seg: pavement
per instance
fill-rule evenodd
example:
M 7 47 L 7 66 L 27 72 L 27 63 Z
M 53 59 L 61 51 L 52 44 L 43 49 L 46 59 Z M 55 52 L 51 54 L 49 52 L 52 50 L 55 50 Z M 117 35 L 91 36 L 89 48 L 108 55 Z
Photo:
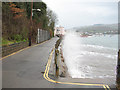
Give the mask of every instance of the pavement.
M 105 87 L 103 84 L 103 86 L 99 84 L 96 85 L 92 84 L 88 85 L 86 81 L 86 84 L 83 84 L 82 81 L 83 80 L 79 81 L 81 79 L 71 80 L 73 79 L 58 78 L 58 79 L 54 77 L 54 74 L 50 75 L 49 70 L 53 70 L 53 60 L 54 52 L 53 47 L 54 49 L 55 44 L 58 39 L 59 38 L 55 37 L 41 44 L 36 45 L 21 51 L 12 55 L 10 55 L 2 60 L 2 88 L 100 88 L 103 90 L 110 90 L 110 88 L 105 85 Z
M 47 64 L 48 58 L 50 53 L 54 46 L 56 41 L 57 41 L 58 38 L 56 37 L 50 40 L 46 41 L 47 42 L 41 44 L 34 47 L 31 47 L 18 53 L 17 53 L 2 60 L 2 74 L 3 78 L 1 79 L 3 79 L 2 86 L 4 88 L 50 88 L 54 87 L 54 83 L 53 83 L 46 81 L 43 77 L 43 73 L 41 72 L 44 72 L 46 64 Z

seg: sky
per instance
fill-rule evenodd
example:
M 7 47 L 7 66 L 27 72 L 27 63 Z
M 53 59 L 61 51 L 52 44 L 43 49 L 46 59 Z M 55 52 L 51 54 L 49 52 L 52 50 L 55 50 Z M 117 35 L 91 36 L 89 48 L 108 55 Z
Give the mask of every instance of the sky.
M 58 20 L 58 24 L 55 26 L 62 26 L 66 28 L 67 29 L 69 29 L 75 27 L 86 26 L 96 24 L 110 24 L 119 23 L 117 22 L 118 20 L 118 0 L 41 0 L 46 3 L 48 7 L 56 13 L 59 21 Z

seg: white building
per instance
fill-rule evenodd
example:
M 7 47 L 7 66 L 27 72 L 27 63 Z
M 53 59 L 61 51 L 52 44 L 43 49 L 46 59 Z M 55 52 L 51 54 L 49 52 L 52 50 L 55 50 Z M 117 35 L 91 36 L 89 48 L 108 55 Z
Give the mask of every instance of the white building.
M 58 26 L 60 27 L 55 27 L 54 34 L 54 36 L 59 35 L 65 35 L 65 31 L 64 27 Z

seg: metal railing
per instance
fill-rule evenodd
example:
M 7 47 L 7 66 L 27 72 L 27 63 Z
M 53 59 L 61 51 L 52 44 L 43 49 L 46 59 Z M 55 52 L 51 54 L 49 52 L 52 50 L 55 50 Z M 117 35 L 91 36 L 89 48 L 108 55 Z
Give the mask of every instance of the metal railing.
M 46 40 L 50 39 L 50 32 L 45 30 L 39 29 L 38 28 L 38 32 L 36 42 L 39 43 L 40 43 Z

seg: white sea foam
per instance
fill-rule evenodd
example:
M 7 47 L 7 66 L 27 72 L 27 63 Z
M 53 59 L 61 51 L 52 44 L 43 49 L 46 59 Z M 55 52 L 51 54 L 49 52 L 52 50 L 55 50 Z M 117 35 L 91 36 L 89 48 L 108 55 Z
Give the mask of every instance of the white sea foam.
M 81 46 L 88 47 L 92 48 L 90 47 L 97 49 L 106 49 L 113 50 L 117 51 L 117 49 L 108 47 L 106 47 L 98 45 L 93 45 L 85 44 L 81 44 Z
M 116 59 L 117 57 L 117 55 L 108 54 L 104 53 L 93 52 L 85 51 L 81 51 L 77 54 L 82 56 L 86 55 L 84 56 L 92 56 L 90 55 L 95 56 L 99 56 L 97 57 L 101 56 L 109 58 Z
M 108 77 L 112 78 L 113 76 L 115 79 L 115 75 L 116 71 L 115 73 L 117 58 L 117 49 L 115 49 L 98 45 L 94 45 L 86 44 L 82 43 L 81 39 L 79 38 L 81 37 L 74 33 L 67 33 L 62 43 L 63 43 L 63 55 L 65 59 L 65 62 L 68 68 L 68 71 L 72 78 L 101 78 Z

